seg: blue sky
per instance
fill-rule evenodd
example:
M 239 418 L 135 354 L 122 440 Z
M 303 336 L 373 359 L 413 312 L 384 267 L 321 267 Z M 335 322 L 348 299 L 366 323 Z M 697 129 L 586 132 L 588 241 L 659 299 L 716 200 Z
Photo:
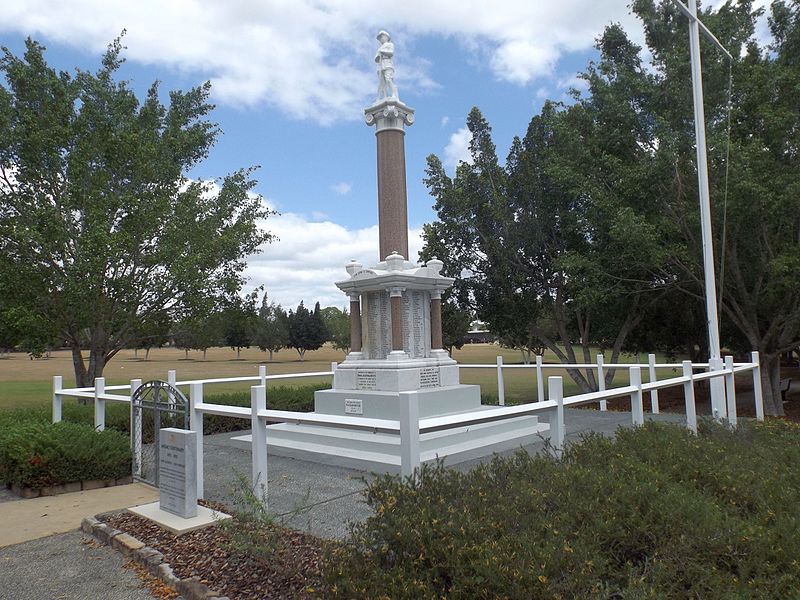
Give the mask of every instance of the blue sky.
M 46 45 L 49 64 L 64 70 L 96 68 L 105 46 L 125 28 L 126 63 L 121 73 L 141 92 L 158 78 L 164 90 L 189 88 L 211 79 L 213 100 L 217 106 L 212 116 L 224 132 L 208 159 L 190 175 L 197 178 L 216 178 L 241 167 L 259 165 L 257 191 L 281 216 L 268 219 L 264 226 L 281 238 L 248 261 L 249 288 L 264 284 L 271 298 L 290 308 L 302 300 L 343 307 L 347 299 L 332 284 L 346 275 L 343 266 L 351 257 L 367 264 L 377 259 L 375 148 L 374 132 L 363 123 L 363 108 L 373 102 L 378 84 L 372 60 L 377 44 L 375 34 L 382 28 L 392 33 L 400 99 L 416 109 L 416 121 L 406 134 L 407 171 L 412 259 L 416 259 L 420 226 L 436 217 L 423 181 L 426 155 L 437 154 L 451 171 L 458 159 L 466 157 L 465 117 L 472 106 L 478 106 L 492 125 L 499 154 L 503 158 L 514 135 L 521 135 L 546 98 L 562 100 L 570 87 L 579 84 L 575 77 L 595 55 L 592 43 L 608 23 L 620 22 L 632 38 L 641 44 L 642 29 L 621 0 L 563 0 L 559 2 L 439 0 L 375 3 L 352 0 L 243 0 L 223 2 L 192 0 L 143 0 L 131 3 L 102 0 L 6 0 L 0 25 L 0 43 L 20 54 L 26 35 Z

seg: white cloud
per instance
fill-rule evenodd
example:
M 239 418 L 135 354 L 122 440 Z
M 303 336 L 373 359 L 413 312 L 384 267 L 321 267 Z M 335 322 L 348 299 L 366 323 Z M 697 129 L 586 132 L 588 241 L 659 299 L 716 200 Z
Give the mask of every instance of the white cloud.
M 471 139 L 471 133 L 466 126 L 461 128 L 450 136 L 449 142 L 444 149 L 444 165 L 452 169 L 456 168 L 459 162 L 465 162 L 471 165 L 472 159 L 469 150 L 469 143 Z
M 346 195 L 351 191 L 352 187 L 351 183 L 345 182 L 339 182 L 330 186 L 330 189 L 339 195 Z
M 443 116 L 441 120 L 440 125 L 441 127 L 445 127 L 449 122 L 450 120 L 449 116 Z
M 620 0 L 564 0 L 548 3 L 499 0 L 489 3 L 458 0 L 407 0 L 400 11 L 375 11 L 373 2 L 362 0 L 290 0 L 210 2 L 200 0 L 117 2 L 102 0 L 5 0 L 0 30 L 35 36 L 42 35 L 75 47 L 99 53 L 125 27 L 126 57 L 133 61 L 165 66 L 212 79 L 216 101 L 243 106 L 270 105 L 295 118 L 310 119 L 325 124 L 358 117 L 361 107 L 375 95 L 376 79 L 372 58 L 376 45 L 373 34 L 382 27 L 395 33 L 397 77 L 402 98 L 404 89 L 427 92 L 439 86 L 430 76 L 431 58 L 412 54 L 413 40 L 422 36 L 455 38 L 470 62 L 488 66 L 498 79 L 523 84 L 552 73 L 558 59 L 566 52 L 587 49 L 608 22 L 620 22 L 633 37 L 641 37 L 641 28 Z
M 262 253 L 249 257 L 246 274 L 250 278 L 246 290 L 263 284 L 270 299 L 282 304 L 286 308 L 294 308 L 303 299 L 308 306 L 319 300 L 323 306 L 342 306 L 347 302 L 346 297 L 333 283 L 348 278 L 344 267 L 353 258 L 367 266 L 378 262 L 378 226 L 360 229 L 350 229 L 329 220 L 321 221 L 310 221 L 295 213 L 284 213 L 266 220 L 264 227 L 278 236 L 279 241 L 262 246 Z M 409 243 L 412 260 L 416 260 L 422 245 L 421 228 L 413 228 L 409 233 Z

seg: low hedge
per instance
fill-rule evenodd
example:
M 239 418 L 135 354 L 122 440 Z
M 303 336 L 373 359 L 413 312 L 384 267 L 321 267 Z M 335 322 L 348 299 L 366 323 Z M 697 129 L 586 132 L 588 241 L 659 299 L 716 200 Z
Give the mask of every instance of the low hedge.
M 268 386 L 268 406 L 273 409 L 306 412 L 313 411 L 314 391 L 330 388 L 329 384 L 320 383 L 315 385 L 307 385 L 294 387 L 284 386 Z M 130 429 L 130 408 L 128 404 L 106 402 L 105 427 L 129 435 Z M 250 428 L 249 421 L 240 418 L 204 415 L 204 435 L 222 433 Z M 62 417 L 64 421 L 93 425 L 94 421 L 94 405 L 84 405 L 69 401 L 64 401 L 62 409 Z M 204 396 L 205 403 L 250 407 L 251 402 L 249 390 L 240 392 Z M 50 421 L 49 409 L 36 409 L 31 413 L 41 420 Z
M 637 429 L 620 429 L 613 440 L 594 434 L 567 448 L 561 462 L 548 455 L 530 456 L 522 451 L 511 458 L 499 458 L 467 472 L 435 466 L 423 468 L 416 478 L 378 477 L 368 486 L 367 499 L 375 514 L 364 523 L 355 525 L 349 539 L 328 557 L 326 597 L 337 598 L 620 598 L 800 598 L 800 428 L 794 424 L 772 421 L 733 432 L 706 423 L 697 437 L 678 426 L 652 423 Z
M 96 432 L 91 426 L 65 422 L 53 424 L 20 412 L 3 414 L 0 418 L 0 481 L 21 487 L 40 488 L 85 480 L 122 478 L 131 474 L 131 455 L 128 438 L 119 432 L 113 431 Z

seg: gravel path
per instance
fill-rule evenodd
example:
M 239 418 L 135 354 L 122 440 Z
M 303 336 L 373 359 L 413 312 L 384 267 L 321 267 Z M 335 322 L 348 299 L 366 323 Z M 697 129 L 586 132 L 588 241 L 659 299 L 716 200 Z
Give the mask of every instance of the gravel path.
M 133 571 L 123 568 L 123 559 L 117 551 L 105 546 L 99 546 L 80 532 L 76 531 L 18 544 L 0 549 L 0 600 L 153 600 L 153 596 L 144 588 L 142 582 Z

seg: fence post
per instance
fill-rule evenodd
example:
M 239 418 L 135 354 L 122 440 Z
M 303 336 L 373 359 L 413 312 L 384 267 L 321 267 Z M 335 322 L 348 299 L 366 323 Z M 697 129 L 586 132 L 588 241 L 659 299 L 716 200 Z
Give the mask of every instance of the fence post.
M 500 406 L 504 406 L 505 402 L 504 381 L 502 368 L 503 366 L 503 358 L 500 354 L 496 357 L 497 371 L 498 401 Z
M 604 354 L 597 354 L 597 369 L 598 391 L 605 391 L 606 387 L 605 385 L 604 362 Z M 607 400 L 601 400 L 599 404 L 600 404 L 600 411 L 607 411 Z
M 725 392 L 724 379 L 721 377 L 714 377 L 709 380 L 709 390 L 711 399 L 712 413 L 713 418 L 718 421 L 727 418 L 727 411 L 725 401 Z M 709 358 L 709 371 L 719 371 L 724 368 L 722 359 L 718 358 Z
M 267 388 L 267 365 L 259 365 L 259 372 L 260 384 L 265 390 L 265 400 L 267 396 L 266 392 Z
M 60 392 L 63 388 L 63 377 L 58 375 L 53 377 L 53 387 L 52 410 L 52 422 L 55 423 L 62 421 L 62 406 L 63 400 Z
M 105 393 L 105 380 L 102 376 L 95 379 L 94 396 L 94 420 L 95 430 L 102 431 L 105 429 L 105 400 L 99 398 L 99 396 Z
M 536 355 L 536 365 L 537 387 L 537 401 L 542 402 L 544 399 L 544 384 L 542 364 L 542 355 Z
M 725 357 L 724 362 L 725 366 L 725 370 L 730 372 L 725 375 L 725 384 L 727 408 L 727 416 L 729 424 L 733 427 L 736 427 L 738 422 L 735 387 L 735 377 L 733 371 L 733 357 L 729 355 Z
M 652 354 L 648 354 L 649 382 L 654 384 L 657 380 L 656 363 L 656 355 L 651 353 Z M 660 410 L 658 396 L 658 389 L 650 389 L 651 410 L 653 414 L 659 414 Z
M 420 464 L 420 442 L 419 419 L 419 401 L 417 392 L 400 392 L 400 440 L 401 476 L 412 476 Z
M 554 413 L 555 419 L 551 418 L 550 427 L 551 434 L 550 438 L 557 457 L 562 458 L 565 440 L 564 406 L 563 401 L 563 379 L 559 376 L 552 376 L 548 378 L 548 388 L 549 400 L 554 401 L 557 403 Z
M 640 426 L 644 424 L 643 397 L 641 375 L 641 369 L 638 365 L 629 368 L 629 384 L 637 389 L 631 393 L 631 408 L 633 425 Z
M 196 485 L 198 498 L 204 498 L 204 466 L 203 443 L 203 413 L 199 411 L 196 407 L 203 402 L 203 383 L 191 383 L 189 392 L 190 415 L 190 429 L 196 432 L 196 438 L 197 442 L 196 451 L 196 472 L 197 480 Z
M 134 418 L 134 408 L 133 397 L 136 391 L 142 384 L 142 379 L 133 379 L 130 383 L 130 434 L 131 446 L 134 456 L 134 469 L 133 476 L 141 476 L 142 454 L 141 439 L 142 441 L 142 420 Z
M 751 361 L 754 365 L 753 370 L 753 383 L 755 406 L 756 417 L 758 421 L 764 421 L 764 410 L 761 379 L 760 357 L 758 352 L 755 351 L 751 353 Z
M 167 377 L 167 381 L 170 385 L 175 386 L 177 379 L 176 374 L 176 370 L 168 370 Z
M 693 377 L 693 370 L 691 361 L 682 361 L 682 373 L 684 377 L 688 377 L 689 381 L 684 383 L 685 407 L 687 424 L 687 428 L 694 433 L 697 434 L 697 421 L 695 399 Z
M 266 420 L 262 420 L 258 415 L 259 410 L 266 410 L 266 389 L 261 386 L 251 386 L 251 415 L 252 483 L 254 492 L 259 500 L 266 506 L 267 502 L 268 479 L 267 448 L 267 439 Z

